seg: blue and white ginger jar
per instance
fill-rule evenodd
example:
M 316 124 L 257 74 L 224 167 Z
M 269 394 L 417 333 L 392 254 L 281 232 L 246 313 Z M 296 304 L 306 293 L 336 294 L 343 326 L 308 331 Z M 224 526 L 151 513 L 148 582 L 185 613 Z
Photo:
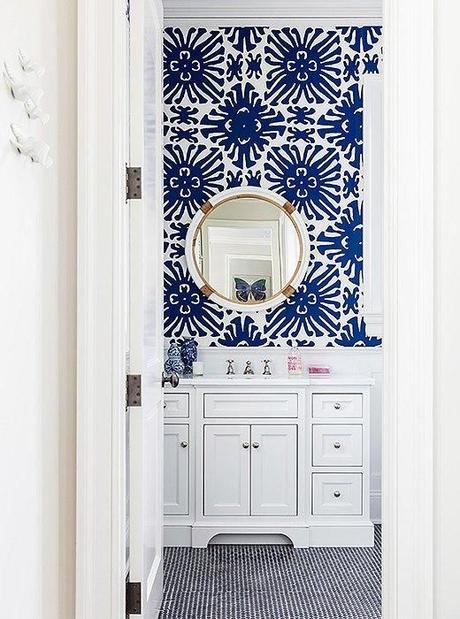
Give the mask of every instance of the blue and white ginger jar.
M 164 367 L 166 374 L 171 375 L 173 372 L 181 376 L 184 372 L 184 364 L 181 357 L 181 351 L 173 339 L 167 352 L 167 358 Z
M 198 352 L 198 345 L 196 341 L 190 337 L 186 337 L 183 341 L 181 345 L 181 352 L 182 360 L 184 364 L 185 368 L 184 370 L 185 374 L 193 374 L 193 362 L 197 360 Z

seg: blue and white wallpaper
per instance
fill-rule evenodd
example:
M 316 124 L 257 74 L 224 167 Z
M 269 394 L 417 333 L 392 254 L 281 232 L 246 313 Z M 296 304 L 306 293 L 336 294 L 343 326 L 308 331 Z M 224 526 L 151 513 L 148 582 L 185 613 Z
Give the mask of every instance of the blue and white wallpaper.
M 367 336 L 364 321 L 357 316 L 361 296 L 363 256 L 362 239 L 362 176 L 363 142 L 362 119 L 362 75 L 382 71 L 381 27 L 341 26 L 329 29 L 315 28 L 231 27 L 166 28 L 164 42 L 165 146 L 164 155 L 165 279 L 165 337 L 177 339 L 193 335 L 201 346 L 277 346 L 340 347 L 381 345 L 380 339 Z M 184 252 L 187 228 L 195 212 L 210 196 L 224 189 L 238 185 L 264 186 L 277 192 L 294 204 L 303 216 L 312 244 L 309 267 L 304 282 L 290 299 L 270 311 L 248 314 L 225 310 L 202 295 L 188 273 Z

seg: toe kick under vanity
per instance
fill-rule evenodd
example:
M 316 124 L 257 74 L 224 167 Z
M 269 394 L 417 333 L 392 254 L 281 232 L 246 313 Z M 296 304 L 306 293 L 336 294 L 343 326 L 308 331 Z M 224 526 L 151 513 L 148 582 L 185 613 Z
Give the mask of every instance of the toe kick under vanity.
M 338 375 L 327 378 L 255 378 L 200 377 L 182 380 L 179 388 L 165 393 L 164 426 L 165 446 L 164 511 L 164 541 L 166 546 L 206 547 L 211 540 L 221 543 L 273 543 L 287 538 L 296 547 L 323 546 L 373 546 L 374 532 L 369 513 L 369 395 L 374 381 L 371 377 Z

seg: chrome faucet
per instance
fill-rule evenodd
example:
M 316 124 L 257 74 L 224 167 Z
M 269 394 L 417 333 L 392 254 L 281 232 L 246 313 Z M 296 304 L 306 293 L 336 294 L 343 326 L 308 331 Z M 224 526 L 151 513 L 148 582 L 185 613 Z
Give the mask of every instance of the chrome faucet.
M 251 364 L 251 361 L 247 361 L 246 364 L 246 366 L 243 373 L 245 375 L 254 375 L 254 371 Z
M 264 366 L 263 371 L 263 375 L 266 376 L 270 376 L 271 374 L 270 360 L 266 359 L 267 360 L 263 360 Z
M 234 375 L 235 373 L 233 363 L 234 365 L 234 360 L 227 360 L 227 365 L 228 363 L 226 375 Z

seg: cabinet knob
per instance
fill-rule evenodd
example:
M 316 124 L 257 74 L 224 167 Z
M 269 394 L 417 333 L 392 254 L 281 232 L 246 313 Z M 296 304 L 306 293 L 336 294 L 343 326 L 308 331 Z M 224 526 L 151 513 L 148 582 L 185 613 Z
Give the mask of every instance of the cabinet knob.
M 336 410 L 340 410 L 341 408 L 341 403 L 339 402 L 335 402 L 334 407 Z
M 182 441 L 181 443 L 181 447 L 184 448 L 186 448 L 188 446 L 188 442 L 186 441 Z
M 244 447 L 242 448 L 248 449 L 250 445 L 249 442 L 243 442 L 242 446 Z
M 339 449 L 341 447 L 341 443 L 337 441 L 337 442 L 334 443 L 334 448 Z
M 334 496 L 334 497 L 339 498 L 341 496 L 341 492 L 337 490 L 333 492 Z
M 256 449 L 259 448 L 260 444 L 257 442 L 253 442 L 252 446 Z

